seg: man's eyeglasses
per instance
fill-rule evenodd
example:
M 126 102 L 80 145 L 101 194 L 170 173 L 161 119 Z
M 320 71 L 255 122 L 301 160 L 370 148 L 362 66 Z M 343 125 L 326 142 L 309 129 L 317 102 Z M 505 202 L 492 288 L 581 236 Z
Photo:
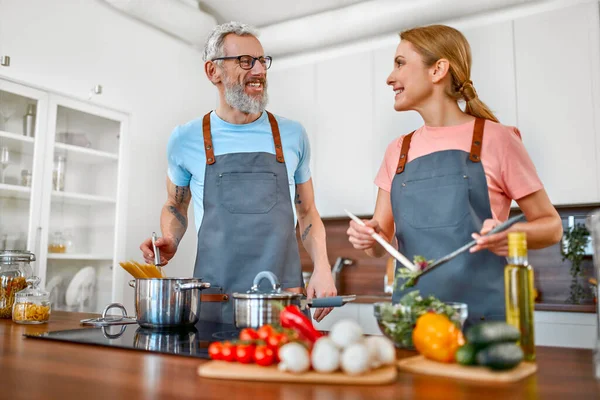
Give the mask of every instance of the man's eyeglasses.
M 242 55 L 238 56 L 221 57 L 212 59 L 211 61 L 224 60 L 237 60 L 241 68 L 245 70 L 251 70 L 254 66 L 257 60 L 262 64 L 265 69 L 269 69 L 271 65 L 272 61 L 272 56 L 267 56 L 253 57 L 249 55 Z

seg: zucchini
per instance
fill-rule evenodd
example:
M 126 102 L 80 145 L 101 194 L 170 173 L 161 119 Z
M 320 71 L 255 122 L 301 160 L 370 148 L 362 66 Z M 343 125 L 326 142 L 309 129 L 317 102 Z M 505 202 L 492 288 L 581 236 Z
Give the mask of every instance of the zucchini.
M 478 351 L 476 355 L 476 360 L 479 365 L 485 366 L 495 370 L 505 370 L 515 368 L 523 359 L 524 355 L 522 349 L 516 343 L 496 343 Z
M 456 353 L 455 356 L 457 362 L 462 365 L 472 365 L 476 363 L 477 348 L 474 344 L 468 343 L 459 348 Z
M 466 331 L 466 336 L 467 342 L 475 345 L 481 347 L 496 343 L 511 342 L 517 342 L 520 338 L 520 333 L 518 329 L 513 326 L 501 321 L 492 321 L 488 322 L 483 322 L 473 326 Z

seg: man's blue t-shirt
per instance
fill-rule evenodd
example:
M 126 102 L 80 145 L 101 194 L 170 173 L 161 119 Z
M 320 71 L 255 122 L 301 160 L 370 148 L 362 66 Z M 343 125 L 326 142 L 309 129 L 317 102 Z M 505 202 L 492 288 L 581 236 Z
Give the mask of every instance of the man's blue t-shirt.
M 202 123 L 202 118 L 198 118 L 187 123 L 176 127 L 171 135 L 167 148 L 168 164 L 168 175 L 171 181 L 177 186 L 189 186 L 192 194 L 195 216 L 196 232 L 200 229 L 204 212 L 203 207 L 204 182 L 206 166 L 206 156 L 204 146 Z M 265 111 L 257 120 L 247 124 L 232 124 L 225 121 L 212 112 L 210 116 L 212 138 L 215 156 L 232 153 L 263 152 L 275 154 L 275 148 L 271 128 Z M 310 148 L 306 131 L 300 123 L 275 115 L 279 127 L 288 178 L 292 210 L 296 219 L 296 212 L 294 202 L 295 185 L 307 182 L 311 178 L 310 167 Z

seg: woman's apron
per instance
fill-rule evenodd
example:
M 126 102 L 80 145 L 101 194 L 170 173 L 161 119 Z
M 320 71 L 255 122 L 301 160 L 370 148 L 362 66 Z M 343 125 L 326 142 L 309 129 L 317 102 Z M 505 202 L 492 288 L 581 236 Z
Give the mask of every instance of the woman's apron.
M 458 150 L 448 150 L 431 153 L 406 163 L 411 140 L 414 132 L 404 138 L 396 174 L 392 182 L 391 199 L 399 250 L 411 260 L 416 255 L 422 255 L 428 260 L 436 260 L 453 251 L 472 240 L 471 234 L 480 231 L 484 220 L 492 218 L 487 181 L 480 159 L 485 120 L 477 118 L 475 122 L 470 153 Z M 395 289 L 392 302 L 397 303 L 405 293 L 418 289 L 422 295 L 433 295 L 442 301 L 462 302 L 468 304 L 469 324 L 485 319 L 505 320 L 504 271 L 505 259 L 487 250 L 474 253 L 466 252 L 420 278 L 416 286 L 402 291 Z M 397 289 L 403 281 L 398 280 Z

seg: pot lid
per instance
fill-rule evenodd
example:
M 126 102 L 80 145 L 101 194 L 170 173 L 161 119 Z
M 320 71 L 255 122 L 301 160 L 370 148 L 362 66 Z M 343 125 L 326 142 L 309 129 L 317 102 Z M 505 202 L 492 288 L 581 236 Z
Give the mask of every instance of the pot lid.
M 35 255 L 29 251 L 21 250 L 0 250 L 0 264 L 11 264 L 15 262 L 31 262 L 36 260 Z
M 269 271 L 263 271 L 258 273 L 254 279 L 252 287 L 245 293 L 232 293 L 233 298 L 252 299 L 291 299 L 304 296 L 300 293 L 294 293 L 281 290 L 280 284 L 276 275 Z M 271 284 L 271 289 L 266 291 L 260 290 L 259 285 L 263 279 L 269 280 Z

